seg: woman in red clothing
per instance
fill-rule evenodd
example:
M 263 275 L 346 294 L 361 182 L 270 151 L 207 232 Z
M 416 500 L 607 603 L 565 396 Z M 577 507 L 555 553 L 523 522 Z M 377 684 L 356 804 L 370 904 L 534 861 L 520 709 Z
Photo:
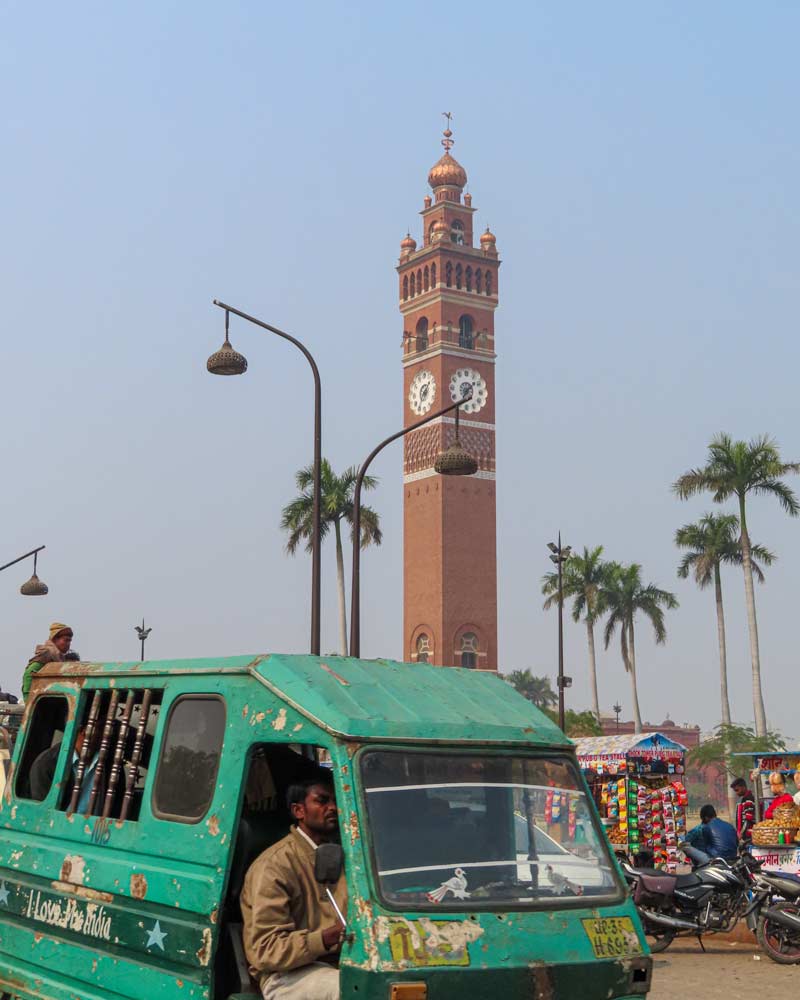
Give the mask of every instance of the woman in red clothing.
M 790 805 L 794 805 L 793 797 L 787 793 L 785 778 L 780 772 L 772 772 L 769 776 L 769 781 L 772 794 L 774 797 L 765 813 L 765 819 L 771 819 L 776 809 L 781 806 Z

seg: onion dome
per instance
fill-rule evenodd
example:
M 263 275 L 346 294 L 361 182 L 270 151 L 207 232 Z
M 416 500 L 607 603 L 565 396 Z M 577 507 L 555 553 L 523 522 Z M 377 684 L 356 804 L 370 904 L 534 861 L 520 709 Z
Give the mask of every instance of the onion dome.
M 484 249 L 495 249 L 496 245 L 496 237 L 490 230 L 488 226 L 485 231 L 481 236 L 480 241 L 481 247 Z
M 416 250 L 417 244 L 413 237 L 410 236 L 410 232 L 406 234 L 408 235 L 400 242 L 401 254 L 411 253 Z
M 451 154 L 447 151 L 430 170 L 428 177 L 428 182 L 432 189 L 446 185 L 453 186 L 463 189 L 467 183 L 467 175 L 465 170 Z

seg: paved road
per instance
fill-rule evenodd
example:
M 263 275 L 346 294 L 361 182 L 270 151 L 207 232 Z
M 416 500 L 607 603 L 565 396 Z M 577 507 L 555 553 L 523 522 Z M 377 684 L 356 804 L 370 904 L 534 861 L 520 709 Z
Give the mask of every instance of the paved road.
M 654 956 L 653 988 L 649 995 L 649 1000 L 688 1000 L 695 997 L 704 1000 L 752 1000 L 756 998 L 775 1000 L 780 996 L 800 996 L 800 966 L 780 966 L 770 960 L 753 945 L 736 944 L 706 939 L 706 955 L 695 941 L 675 943 L 666 953 Z

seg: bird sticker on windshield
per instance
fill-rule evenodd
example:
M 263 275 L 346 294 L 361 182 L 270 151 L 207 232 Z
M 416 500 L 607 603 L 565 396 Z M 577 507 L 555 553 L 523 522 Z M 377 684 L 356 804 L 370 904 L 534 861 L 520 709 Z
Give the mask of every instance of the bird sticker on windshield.
M 455 869 L 454 876 L 441 884 L 438 888 L 426 894 L 429 901 L 438 904 L 445 900 L 446 896 L 451 892 L 455 899 L 465 900 L 471 895 L 467 890 L 467 880 L 463 869 L 459 867 Z
M 569 893 L 578 896 L 583 895 L 583 887 L 573 882 L 563 875 L 555 870 L 551 865 L 546 865 L 545 868 L 547 875 L 556 895 L 561 895 Z

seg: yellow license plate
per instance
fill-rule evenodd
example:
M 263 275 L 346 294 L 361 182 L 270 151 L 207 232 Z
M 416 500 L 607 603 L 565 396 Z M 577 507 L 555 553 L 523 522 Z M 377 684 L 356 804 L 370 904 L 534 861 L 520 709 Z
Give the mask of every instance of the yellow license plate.
M 640 954 L 642 950 L 631 917 L 610 917 L 608 918 L 587 918 L 582 920 L 585 931 L 591 943 L 595 956 L 599 958 L 613 958 L 635 954 Z

